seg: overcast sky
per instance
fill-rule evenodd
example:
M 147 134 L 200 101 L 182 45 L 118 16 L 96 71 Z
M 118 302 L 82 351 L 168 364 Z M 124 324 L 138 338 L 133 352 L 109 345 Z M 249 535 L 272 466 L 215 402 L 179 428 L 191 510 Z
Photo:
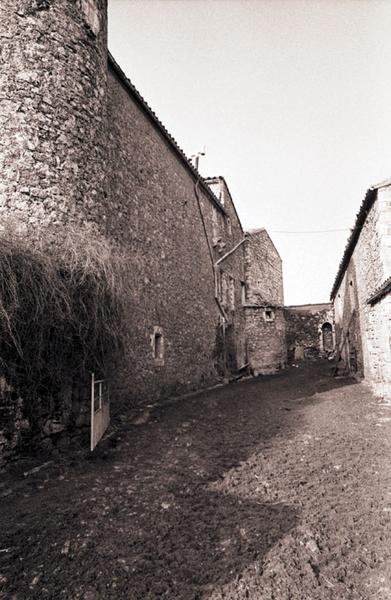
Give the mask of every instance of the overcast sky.
M 188 156 L 206 147 L 206 156 L 201 158 L 200 171 L 203 176 L 223 175 L 228 184 L 244 228 L 266 226 L 283 259 L 285 304 L 327 302 L 349 232 L 367 188 L 391 175 L 391 0 L 109 0 L 109 48 L 119 64 Z M 346 229 L 329 233 L 277 233 L 327 230 Z

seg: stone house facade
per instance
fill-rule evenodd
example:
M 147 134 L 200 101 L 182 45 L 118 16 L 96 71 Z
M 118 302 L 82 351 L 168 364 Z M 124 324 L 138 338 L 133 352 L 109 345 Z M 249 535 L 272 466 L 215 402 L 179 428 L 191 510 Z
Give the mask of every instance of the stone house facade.
M 334 313 L 333 305 L 329 303 L 316 304 L 289 306 L 285 307 L 284 312 L 286 323 L 286 340 L 289 362 L 330 356 L 334 353 L 335 347 L 335 336 Z
M 391 390 L 391 207 L 391 179 L 369 188 L 359 211 L 342 259 L 331 293 L 335 314 L 336 339 L 340 369 L 365 378 L 379 395 L 389 395 Z
M 221 176 L 204 180 L 107 51 L 107 0 L 4 0 L 0 7 L 2 46 L 0 108 L 1 129 L 0 162 L 2 177 L 0 184 L 0 210 L 3 220 L 11 216 L 25 225 L 26 233 L 32 228 L 53 234 L 67 228 L 108 241 L 126 260 L 128 288 L 132 290 L 126 298 L 125 348 L 122 364 L 112 376 L 114 391 L 124 406 L 133 406 L 210 385 L 250 363 L 255 372 L 268 372 L 284 364 L 282 347 L 282 280 L 281 261 L 265 231 L 245 235 L 225 180 Z M 75 382 L 71 372 L 57 402 L 56 423 L 50 411 L 50 403 L 37 399 L 34 415 L 24 415 L 24 400 L 15 387 L 0 379 L 1 404 L 0 453 L 6 461 L 33 432 L 47 448 L 69 444 L 69 430 L 89 422 L 89 381 Z M 271 347 L 274 334 L 279 338 L 272 352 L 263 362 L 261 354 Z M 254 282 L 263 281 L 264 295 L 259 296 Z M 265 318 L 265 309 L 274 311 L 274 319 Z
M 245 254 L 245 294 L 244 303 L 248 361 L 253 374 L 265 374 L 274 373 L 286 365 L 287 357 L 285 335 L 285 327 L 283 285 L 282 260 L 269 235 L 263 227 L 259 229 L 251 230 L 246 233 Z
M 148 397 L 152 402 L 161 395 L 176 394 L 216 382 L 216 363 L 221 362 L 219 352 L 219 321 L 222 311 L 216 298 L 214 269 L 215 253 L 212 244 L 212 214 L 223 229 L 228 218 L 225 209 L 191 164 L 113 59 L 109 56 L 108 83 L 108 118 L 111 124 L 108 136 L 108 210 L 106 216 L 107 235 L 114 237 L 123 247 L 129 258 L 129 274 L 133 283 L 129 323 L 131 333 L 127 361 L 122 374 L 123 388 L 132 390 L 132 403 Z M 156 357 L 156 342 L 161 346 Z
M 221 310 L 219 339 L 222 344 L 223 352 L 221 359 L 228 370 L 233 371 L 239 370 L 247 363 L 243 298 L 243 291 L 245 278 L 244 265 L 244 244 L 245 238 L 242 226 L 225 179 L 221 176 L 206 179 L 205 181 L 218 199 L 220 204 L 224 208 L 225 214 L 219 213 L 209 202 L 209 206 L 202 205 L 203 212 L 204 210 L 207 233 L 212 249 L 215 273 L 216 295 L 217 301 Z

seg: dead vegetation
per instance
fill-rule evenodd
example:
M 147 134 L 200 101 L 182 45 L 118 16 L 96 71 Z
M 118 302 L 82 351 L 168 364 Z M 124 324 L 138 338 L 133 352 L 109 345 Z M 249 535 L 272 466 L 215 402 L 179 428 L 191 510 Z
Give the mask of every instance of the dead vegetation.
M 64 378 L 93 370 L 105 375 L 119 359 L 124 343 L 123 319 L 127 295 L 126 288 L 127 283 L 125 261 L 121 253 L 91 227 L 76 231 L 70 229 L 49 234 L 45 231 L 27 235 L 18 224 L 7 222 L 0 232 L 0 344 L 1 368 L 6 379 L 18 387 L 22 385 L 32 391 L 56 392 Z

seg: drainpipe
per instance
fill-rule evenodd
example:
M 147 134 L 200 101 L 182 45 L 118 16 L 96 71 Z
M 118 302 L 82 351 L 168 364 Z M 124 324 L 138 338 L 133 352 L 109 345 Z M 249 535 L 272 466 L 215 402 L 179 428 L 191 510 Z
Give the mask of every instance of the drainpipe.
M 215 295 L 217 300 L 219 301 L 218 299 L 217 278 L 217 274 L 219 265 L 227 258 L 235 252 L 247 239 L 246 237 L 243 237 L 235 246 L 219 259 L 214 263 L 215 281 Z M 242 366 L 239 370 L 243 369 L 244 367 L 248 366 L 249 363 L 247 361 L 246 365 Z M 246 341 L 246 362 L 247 360 L 247 339 Z M 227 320 L 228 322 L 228 317 Z
M 198 191 L 199 183 L 199 178 L 197 180 L 194 187 L 194 191 L 196 198 L 201 220 L 203 227 L 205 236 L 207 243 L 213 271 L 214 281 L 214 296 L 221 315 L 222 315 L 224 323 L 228 322 L 228 317 L 220 301 L 218 296 L 217 285 L 217 275 L 216 266 L 214 260 L 213 251 L 209 239 L 206 226 L 204 217 L 202 212 L 201 203 Z
M 218 267 L 222 261 L 223 261 L 232 254 L 245 242 L 247 238 L 244 238 L 239 242 L 229 251 L 222 257 L 214 263 L 215 288 L 215 296 L 218 300 L 218 295 L 217 282 L 218 280 L 217 275 L 217 271 Z
M 245 242 L 247 238 L 245 237 L 240 241 L 235 245 L 235 246 L 216 262 L 214 266 L 216 267 L 229 256 L 234 253 L 237 249 L 238 248 Z

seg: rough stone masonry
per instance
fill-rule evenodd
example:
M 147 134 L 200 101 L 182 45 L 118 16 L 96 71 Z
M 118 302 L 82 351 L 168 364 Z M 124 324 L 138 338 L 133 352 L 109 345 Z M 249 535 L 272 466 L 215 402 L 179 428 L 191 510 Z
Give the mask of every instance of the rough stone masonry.
M 5 0 L 0 5 L 1 43 L 0 142 L 0 210 L 3 224 L 14 222 L 28 239 L 31 232 L 62 234 L 67 229 L 108 241 L 126 260 L 127 272 L 126 319 L 123 325 L 125 348 L 121 367 L 110 373 L 113 400 L 121 402 L 121 409 L 214 384 L 232 371 L 248 366 L 258 373 L 274 371 L 285 363 L 284 325 L 280 308 L 274 307 L 276 318 L 265 322 L 265 306 L 245 307 L 253 287 L 245 257 L 246 238 L 224 179 L 203 180 L 174 140 L 107 51 L 107 8 L 105 0 Z M 67 447 L 70 430 L 88 422 L 89 386 L 88 372 L 81 382 L 70 374 L 56 400 L 57 411 L 54 415 L 51 398 L 37 397 L 34 414 L 26 415 L 17 383 L 4 382 L 1 409 L 3 415 L 0 445 L 4 456 L 10 456 L 34 435 L 48 447 Z M 279 256 L 261 256 L 253 260 L 264 260 L 280 269 Z M 257 289 L 268 288 L 266 271 L 257 278 Z M 262 354 L 277 338 L 273 352 L 263 361 Z M 262 319 L 251 322 L 256 310 Z M 264 328 L 265 335 L 259 335 L 257 323 Z M 270 297 L 266 304 L 281 304 Z

